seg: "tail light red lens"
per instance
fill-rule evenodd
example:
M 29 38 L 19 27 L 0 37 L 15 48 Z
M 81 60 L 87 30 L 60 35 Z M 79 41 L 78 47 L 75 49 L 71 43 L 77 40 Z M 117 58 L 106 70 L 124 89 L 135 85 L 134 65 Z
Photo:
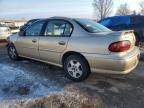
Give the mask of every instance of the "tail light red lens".
M 109 47 L 109 51 L 114 52 L 124 52 L 130 49 L 131 45 L 130 41 L 126 40 L 127 41 L 120 41 L 112 43 Z

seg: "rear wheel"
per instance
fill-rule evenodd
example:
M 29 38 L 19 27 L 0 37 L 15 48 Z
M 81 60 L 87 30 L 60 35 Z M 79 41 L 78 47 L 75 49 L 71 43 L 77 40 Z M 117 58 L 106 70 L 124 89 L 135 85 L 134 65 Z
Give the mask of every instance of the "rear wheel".
M 89 76 L 90 72 L 89 66 L 86 60 L 81 56 L 77 54 L 73 54 L 69 56 L 68 56 L 64 62 L 64 69 L 67 77 L 72 80 L 74 81 L 78 81 L 76 82 L 81 81 L 85 80 L 88 76 Z
M 18 60 L 19 57 L 15 47 L 13 46 L 15 45 L 9 45 L 8 48 L 8 54 L 10 59 L 14 60 Z

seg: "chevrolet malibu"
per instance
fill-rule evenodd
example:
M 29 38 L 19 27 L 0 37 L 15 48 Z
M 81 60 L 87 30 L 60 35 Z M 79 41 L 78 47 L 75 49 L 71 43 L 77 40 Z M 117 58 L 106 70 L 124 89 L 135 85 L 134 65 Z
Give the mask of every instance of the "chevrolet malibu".
M 99 24 L 94 21 L 86 19 L 75 19 L 60 17 L 54 17 L 46 19 L 42 19 L 35 22 L 26 29 L 25 30 L 13 35 L 8 38 L 8 55 L 12 60 L 16 60 L 20 57 L 28 58 L 61 67 L 63 67 L 67 77 L 74 81 L 81 81 L 86 79 L 90 74 L 92 72 L 107 74 L 126 74 L 132 71 L 137 66 L 139 59 L 139 49 L 135 45 L 136 40 L 133 31 L 128 31 L 114 32 Z

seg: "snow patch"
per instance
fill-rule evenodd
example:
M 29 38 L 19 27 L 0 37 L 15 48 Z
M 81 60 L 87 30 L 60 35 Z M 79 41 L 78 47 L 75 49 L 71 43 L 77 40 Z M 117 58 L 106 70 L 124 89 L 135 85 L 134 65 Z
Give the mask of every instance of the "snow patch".
M 0 64 L 0 100 L 7 99 L 27 98 L 33 98 L 38 97 L 45 96 L 51 93 L 55 92 L 59 92 L 63 90 L 64 89 L 54 82 L 50 81 L 47 77 L 40 77 L 29 74 L 27 71 L 25 71 L 19 67 L 15 67 L 11 65 L 5 64 Z

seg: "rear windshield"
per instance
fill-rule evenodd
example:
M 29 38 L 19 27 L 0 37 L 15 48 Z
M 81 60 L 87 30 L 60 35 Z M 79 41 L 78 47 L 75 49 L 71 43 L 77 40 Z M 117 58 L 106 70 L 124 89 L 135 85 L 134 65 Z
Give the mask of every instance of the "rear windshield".
M 76 22 L 83 28 L 87 31 L 91 33 L 95 33 L 104 32 L 110 32 L 111 30 L 107 28 L 102 25 L 99 24 L 95 21 L 87 19 L 74 19 L 75 23 Z

